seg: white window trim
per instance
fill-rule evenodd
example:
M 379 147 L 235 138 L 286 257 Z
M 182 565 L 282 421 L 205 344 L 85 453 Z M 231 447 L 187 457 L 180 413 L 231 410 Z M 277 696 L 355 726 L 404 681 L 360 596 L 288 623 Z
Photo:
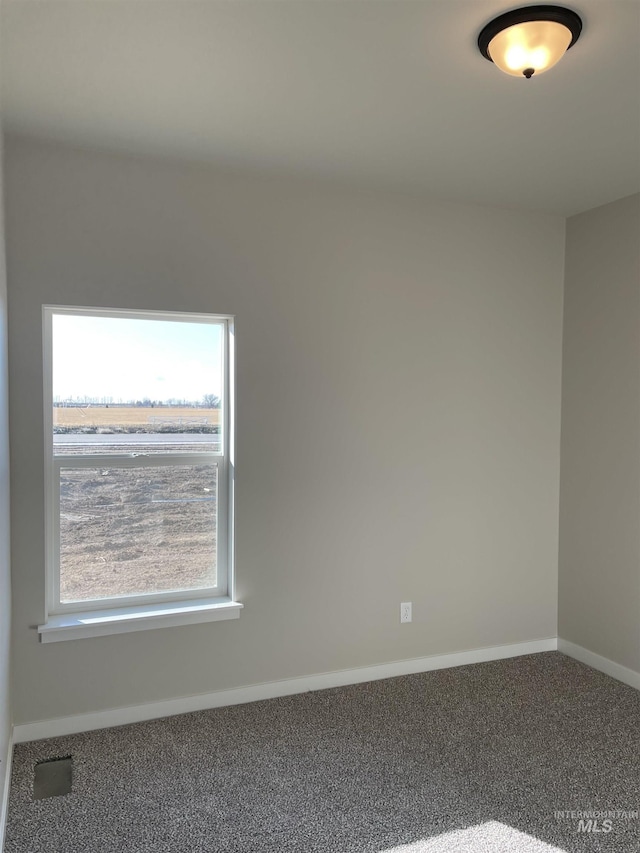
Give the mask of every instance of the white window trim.
M 51 616 L 46 623 L 37 627 L 41 642 L 46 643 L 83 638 L 133 632 L 154 628 L 162 628 L 239 618 L 243 604 L 224 597 L 211 600 L 201 599 L 171 603 L 163 607 L 159 605 L 140 605 L 133 607 L 118 607 L 107 610 L 70 613 L 56 616 Z
M 44 622 L 37 627 L 41 642 L 49 642 L 238 618 L 243 605 L 235 600 L 235 536 L 234 513 L 235 433 L 235 325 L 233 316 L 153 311 L 132 311 L 113 309 L 44 305 L 43 310 L 43 377 L 45 453 L 45 543 L 46 606 Z M 224 390 L 222 404 L 222 439 L 228 444 L 219 452 L 185 453 L 127 456 L 55 456 L 53 442 L 52 319 L 55 314 L 62 314 L 196 322 L 224 324 Z M 108 464 L 114 467 L 138 467 L 180 464 L 212 464 L 218 469 L 218 481 L 222 486 L 218 493 L 218 522 L 227 532 L 219 567 L 226 567 L 224 583 L 214 588 L 115 598 L 109 607 L 109 598 L 68 604 L 59 601 L 59 472 L 61 467 L 97 467 Z

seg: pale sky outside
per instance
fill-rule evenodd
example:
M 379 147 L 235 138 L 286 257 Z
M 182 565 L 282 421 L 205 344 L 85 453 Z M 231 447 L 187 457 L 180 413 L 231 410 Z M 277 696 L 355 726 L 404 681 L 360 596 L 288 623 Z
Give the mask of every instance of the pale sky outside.
M 222 328 L 221 324 L 55 314 L 53 318 L 53 401 L 85 397 L 110 400 L 114 403 L 149 399 L 153 401 L 184 400 L 201 403 L 205 394 L 222 395 Z

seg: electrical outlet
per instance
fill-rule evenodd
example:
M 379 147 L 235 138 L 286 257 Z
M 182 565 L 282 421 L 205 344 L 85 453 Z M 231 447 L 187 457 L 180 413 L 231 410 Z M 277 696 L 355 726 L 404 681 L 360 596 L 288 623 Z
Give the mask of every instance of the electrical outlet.
M 412 621 L 412 602 L 403 602 L 400 606 L 400 623 L 408 623 Z

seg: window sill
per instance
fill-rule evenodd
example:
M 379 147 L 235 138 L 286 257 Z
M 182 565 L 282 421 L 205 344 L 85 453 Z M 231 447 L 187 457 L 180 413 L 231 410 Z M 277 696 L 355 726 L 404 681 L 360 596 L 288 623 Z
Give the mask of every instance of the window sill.
M 162 628 L 238 618 L 243 605 L 228 598 L 211 600 L 203 599 L 170 603 L 163 606 L 156 604 L 128 608 L 122 607 L 99 611 L 89 611 L 81 613 L 67 613 L 50 617 L 44 625 L 37 626 L 41 643 L 46 643 L 131 632 L 157 628 Z

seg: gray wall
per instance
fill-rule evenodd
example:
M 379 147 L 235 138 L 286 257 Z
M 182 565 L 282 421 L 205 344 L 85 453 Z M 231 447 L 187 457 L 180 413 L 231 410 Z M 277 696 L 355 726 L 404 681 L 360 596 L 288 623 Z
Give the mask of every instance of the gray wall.
M 7 296 L 5 266 L 5 253 L 3 207 L 2 135 L 0 131 L 0 810 L 3 800 L 5 774 L 11 719 L 10 676 L 10 635 L 11 613 L 9 527 L 9 435 L 8 412 L 7 367 Z M 2 842 L 2 828 L 0 815 L 0 847 Z
M 7 142 L 7 185 L 13 492 L 15 718 L 19 723 L 291 677 L 556 635 L 561 356 L 564 221 L 558 217 L 425 201 L 309 182 L 220 172 L 212 169 L 95 153 L 15 139 Z M 237 578 L 244 609 L 240 620 L 39 646 L 33 626 L 44 619 L 41 303 L 50 303 L 230 313 L 237 315 L 238 363 Z M 399 625 L 399 602 L 413 600 L 414 623 Z
M 571 218 L 567 225 L 566 274 L 564 329 L 559 586 L 559 636 L 640 673 L 640 195 L 635 195 Z

